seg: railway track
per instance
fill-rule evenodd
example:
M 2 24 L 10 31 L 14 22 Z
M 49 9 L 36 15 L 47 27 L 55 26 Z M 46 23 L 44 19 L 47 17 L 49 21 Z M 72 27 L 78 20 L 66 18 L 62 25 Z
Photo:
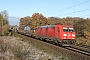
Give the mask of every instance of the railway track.
M 86 47 L 85 46 L 83 47 L 82 45 L 71 45 L 71 46 L 56 46 L 56 45 L 54 45 L 35 39 L 36 42 L 42 42 L 42 43 L 39 43 L 39 44 L 43 45 L 48 48 L 47 50 L 50 49 L 50 50 L 53 50 L 53 52 L 54 52 L 60 55 L 59 53 L 60 53 L 63 55 L 70 57 L 70 58 L 74 58 L 75 60 L 90 60 L 90 49 Z M 28 36 L 26 36 L 27 37 L 30 38 L 30 36 L 29 37 Z M 49 45 L 51 45 L 49 46 Z M 32 38 L 33 39 L 33 38 Z M 32 40 L 33 41 L 33 40 Z M 36 43 L 37 44 L 37 43 Z M 45 45 L 44 44 L 45 44 Z M 47 44 L 47 45 L 46 45 Z
M 78 46 L 71 45 L 73 46 L 64 47 L 64 48 L 77 52 L 85 55 L 90 56 L 90 49 Z
M 90 46 L 80 44 L 76 44 L 76 46 L 82 47 L 90 49 Z

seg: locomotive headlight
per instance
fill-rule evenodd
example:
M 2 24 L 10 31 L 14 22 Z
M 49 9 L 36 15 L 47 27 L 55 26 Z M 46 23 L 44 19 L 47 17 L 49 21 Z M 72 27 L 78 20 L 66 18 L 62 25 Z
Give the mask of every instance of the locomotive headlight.
M 65 33 L 63 36 L 67 36 Z
M 66 39 L 66 37 L 63 38 Z
M 71 38 L 74 39 L 76 38 Z
M 73 37 L 75 37 L 75 34 L 72 34 Z

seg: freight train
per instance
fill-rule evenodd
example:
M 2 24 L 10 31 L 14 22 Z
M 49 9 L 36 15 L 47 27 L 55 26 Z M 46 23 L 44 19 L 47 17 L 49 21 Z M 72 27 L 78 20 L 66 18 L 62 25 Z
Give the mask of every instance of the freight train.
M 56 25 L 49 25 L 41 26 L 37 26 L 33 35 L 32 35 L 29 33 L 27 34 L 34 37 L 38 39 L 45 40 L 55 44 L 61 45 L 68 44 L 75 44 L 76 40 L 76 36 L 75 31 L 73 26 L 65 25 L 58 24 Z M 29 27 L 26 29 L 30 31 L 30 28 Z M 24 33 L 23 34 L 26 32 L 24 31 L 23 30 Z M 18 30 L 18 32 L 19 32 L 19 31 Z
M 18 32 L 22 34 L 30 34 L 30 27 L 28 26 L 21 26 L 18 28 Z

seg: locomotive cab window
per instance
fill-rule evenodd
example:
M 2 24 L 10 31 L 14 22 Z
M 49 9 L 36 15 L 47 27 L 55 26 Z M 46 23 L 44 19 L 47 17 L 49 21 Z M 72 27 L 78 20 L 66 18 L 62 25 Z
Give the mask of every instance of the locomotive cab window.
M 63 27 L 63 31 L 66 32 L 68 32 L 68 28 L 67 27 Z
M 69 32 L 74 32 L 74 29 L 72 28 L 68 28 Z
M 74 29 L 72 28 L 67 27 L 63 27 L 63 31 L 66 32 L 74 32 Z

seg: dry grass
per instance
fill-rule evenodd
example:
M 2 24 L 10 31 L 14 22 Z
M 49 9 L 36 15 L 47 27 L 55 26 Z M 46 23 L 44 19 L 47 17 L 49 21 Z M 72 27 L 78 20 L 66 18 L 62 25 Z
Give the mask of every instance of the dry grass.
M 78 41 L 75 43 L 86 45 L 90 46 L 90 39 L 82 38 L 84 37 L 80 37 L 76 39 Z
M 41 59 L 46 59 L 43 57 L 48 57 L 49 56 L 49 57 L 51 56 L 47 54 L 35 48 L 31 45 L 26 42 L 19 40 L 22 38 L 16 37 L 18 38 L 14 37 L 11 37 L 7 36 L 9 37 L 5 36 L 4 37 L 0 37 L 0 60 L 33 60 L 31 59 L 35 60 L 34 59 L 38 60 Z M 49 58 L 45 58 L 48 59 L 49 59 Z M 53 60 L 55 60 L 54 58 Z M 52 58 L 50 58 L 50 59 L 51 59 Z
M 20 37 L 16 37 L 4 36 L 5 37 L 0 37 L 0 60 L 51 60 L 49 59 L 53 60 L 57 60 L 55 59 L 62 60 L 66 60 L 66 56 L 65 58 L 61 56 L 60 57 L 60 58 L 54 56 L 49 54 L 37 49 L 27 42 L 23 41 L 22 42 Z

